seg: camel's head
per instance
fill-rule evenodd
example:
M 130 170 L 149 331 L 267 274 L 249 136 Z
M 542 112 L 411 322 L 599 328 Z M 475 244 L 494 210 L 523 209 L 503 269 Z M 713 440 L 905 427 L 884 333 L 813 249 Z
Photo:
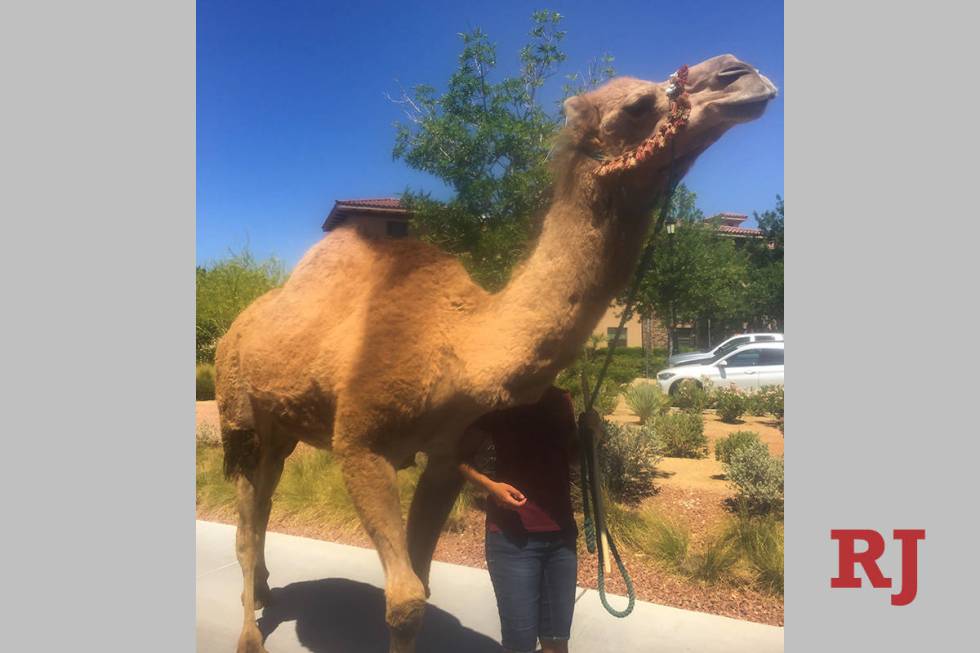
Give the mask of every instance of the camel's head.
M 564 104 L 566 123 L 564 138 L 571 147 L 597 160 L 591 170 L 600 177 L 618 165 L 607 163 L 604 167 L 601 161 L 630 159 L 628 163 L 618 166 L 617 181 L 633 190 L 648 188 L 654 193 L 661 188 L 673 157 L 676 176 L 682 175 L 702 152 L 732 126 L 758 118 L 776 93 L 776 87 L 753 67 L 729 55 L 721 55 L 690 67 L 687 74 L 686 95 L 678 101 L 689 105 L 689 114 L 685 105 L 686 125 L 674 128 L 678 108 L 676 104 L 671 118 L 672 97 L 678 98 L 677 82 L 669 80 L 659 83 L 624 77 L 614 79 L 594 91 L 570 98 Z M 664 132 L 677 133 L 663 138 Z

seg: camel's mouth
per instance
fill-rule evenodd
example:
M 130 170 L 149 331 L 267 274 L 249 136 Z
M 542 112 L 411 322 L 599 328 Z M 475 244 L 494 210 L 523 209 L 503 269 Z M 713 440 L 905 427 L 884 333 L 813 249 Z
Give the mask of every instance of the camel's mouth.
M 719 102 L 715 104 L 719 111 L 726 117 L 740 121 L 754 119 L 760 117 L 766 109 L 769 101 L 776 97 L 777 93 L 772 91 L 754 96 L 738 98 L 732 101 L 726 102 Z

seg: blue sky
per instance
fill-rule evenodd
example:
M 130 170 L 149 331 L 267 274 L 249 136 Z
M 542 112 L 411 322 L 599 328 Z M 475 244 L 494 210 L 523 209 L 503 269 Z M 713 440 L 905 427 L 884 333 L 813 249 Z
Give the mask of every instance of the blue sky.
M 198 0 L 197 11 L 197 262 L 204 265 L 246 245 L 259 257 L 276 255 L 290 267 L 321 237 L 320 225 L 336 199 L 396 195 L 408 187 L 440 193 L 441 183 L 391 158 L 395 122 L 402 112 L 383 96 L 422 82 L 441 87 L 454 69 L 461 44 L 457 33 L 480 26 L 497 45 L 499 73 L 515 73 L 518 49 L 526 40 L 533 9 L 554 9 L 564 15 L 566 61 L 561 74 L 584 70 L 591 59 L 606 51 L 614 56 L 617 73 L 661 81 L 681 63 L 693 64 L 718 54 L 731 53 L 756 66 L 782 90 L 760 121 L 736 127 L 701 157 L 684 181 L 698 196 L 698 205 L 709 215 L 722 211 L 748 213 L 770 209 L 783 191 L 783 10 L 781 1 L 581 2 L 530 3 L 502 0 L 495 2 L 276 2 Z M 544 98 L 558 98 L 563 79 L 552 78 Z

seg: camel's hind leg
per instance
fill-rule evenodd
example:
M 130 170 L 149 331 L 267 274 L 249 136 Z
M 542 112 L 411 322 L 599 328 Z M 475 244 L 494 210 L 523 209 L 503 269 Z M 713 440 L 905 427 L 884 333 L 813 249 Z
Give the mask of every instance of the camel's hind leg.
M 364 526 L 376 547 L 386 575 L 386 618 L 391 638 L 390 653 L 411 653 L 414 649 L 414 641 L 424 614 L 426 599 L 422 584 L 414 572 L 409 559 L 405 531 L 402 520 L 394 466 L 383 457 L 361 447 L 348 447 L 341 453 L 342 469 L 349 493 Z
M 226 444 L 226 468 L 229 461 L 229 448 L 227 443 L 237 438 L 250 438 L 249 455 L 231 459 L 237 463 L 227 471 L 236 477 L 237 487 L 239 520 L 236 538 L 236 551 L 243 574 L 243 626 L 237 649 L 237 653 L 265 653 L 261 635 L 253 614 L 260 604 L 259 600 L 268 599 L 267 571 L 264 559 L 265 531 L 271 509 L 271 497 L 280 478 L 285 459 L 295 446 L 295 442 L 263 443 L 254 432 L 223 433 Z

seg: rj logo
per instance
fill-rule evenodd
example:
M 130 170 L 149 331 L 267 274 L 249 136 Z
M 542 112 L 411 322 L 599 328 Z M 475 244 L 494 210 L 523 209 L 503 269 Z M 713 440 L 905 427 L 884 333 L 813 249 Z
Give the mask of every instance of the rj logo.
M 885 551 L 885 541 L 881 534 L 874 530 L 856 530 L 831 530 L 831 539 L 839 541 L 839 571 L 837 577 L 831 579 L 831 588 L 860 588 L 863 580 L 855 575 L 855 566 L 860 564 L 874 588 L 892 588 L 892 579 L 884 576 L 876 562 Z M 917 592 L 917 541 L 925 539 L 925 529 L 914 529 L 910 530 L 893 530 L 893 538 L 901 543 L 901 569 L 902 579 L 900 592 L 891 596 L 891 604 L 898 606 L 907 605 L 915 599 Z M 855 549 L 856 540 L 862 540 L 867 544 L 867 548 L 859 553 Z

